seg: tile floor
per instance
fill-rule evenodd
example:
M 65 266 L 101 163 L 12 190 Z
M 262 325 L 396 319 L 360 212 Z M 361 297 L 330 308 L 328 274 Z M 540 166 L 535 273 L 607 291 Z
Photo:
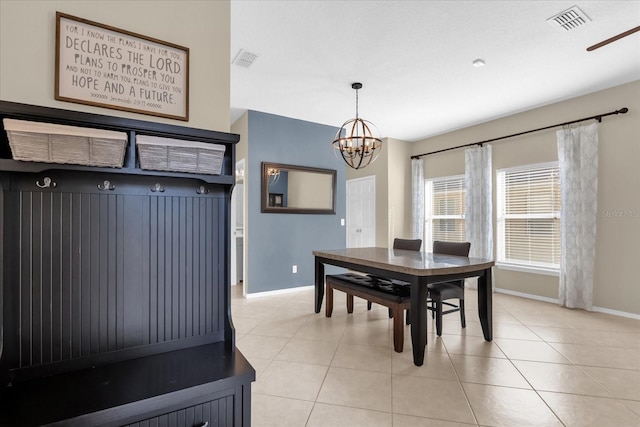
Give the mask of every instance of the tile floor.
M 368 312 L 364 301 L 356 298 L 354 314 L 347 314 L 343 292 L 336 292 L 333 318 L 313 312 L 313 290 L 307 289 L 281 295 L 243 299 L 239 285 L 233 288 L 232 309 L 238 347 L 257 370 L 257 379 L 252 388 L 252 423 L 253 427 L 270 426 L 410 427 L 455 426 L 640 426 L 640 321 L 603 314 L 565 309 L 552 304 L 496 293 L 494 297 L 494 342 L 484 341 L 476 312 L 476 292 L 467 290 L 467 328 L 461 329 L 457 312 L 445 316 L 442 338 L 435 336 L 435 325 L 429 320 L 428 346 L 423 367 L 413 366 L 409 326 L 405 330 L 404 353 L 394 353 L 392 342 L 392 323 L 388 318 L 386 308 L 378 305 Z

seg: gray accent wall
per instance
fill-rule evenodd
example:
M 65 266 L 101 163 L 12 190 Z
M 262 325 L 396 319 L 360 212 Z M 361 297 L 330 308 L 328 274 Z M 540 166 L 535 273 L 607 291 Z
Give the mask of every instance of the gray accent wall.
M 248 155 L 247 172 L 249 177 L 247 185 L 247 276 L 245 280 L 248 294 L 312 285 L 314 281 L 314 259 L 312 253 L 313 249 L 337 249 L 346 247 L 346 228 L 340 225 L 340 220 L 346 216 L 345 167 L 334 155 L 331 143 L 338 128 L 255 111 L 248 111 Z M 337 170 L 336 214 L 285 214 L 261 213 L 260 199 L 261 183 L 261 165 L 263 161 Z M 297 273 L 292 273 L 292 265 L 297 265 Z

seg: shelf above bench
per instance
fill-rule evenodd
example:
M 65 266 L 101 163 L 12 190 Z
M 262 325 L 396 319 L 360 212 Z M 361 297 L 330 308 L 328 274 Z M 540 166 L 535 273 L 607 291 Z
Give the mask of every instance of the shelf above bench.
M 0 101 L 0 124 L 2 128 L 0 134 L 0 170 L 18 172 L 40 173 L 49 170 L 68 170 L 102 172 L 134 175 L 191 178 L 212 184 L 233 185 L 235 181 L 235 151 L 233 147 L 239 140 L 239 135 L 209 130 L 109 116 L 15 103 L 6 101 Z M 11 158 L 11 149 L 2 122 L 4 118 L 54 124 L 124 132 L 128 135 L 124 164 L 122 168 L 100 167 L 69 164 L 16 161 Z M 222 162 L 221 174 L 217 175 L 183 172 L 143 170 L 140 166 L 136 143 L 136 136 L 168 138 L 222 146 L 226 148 Z

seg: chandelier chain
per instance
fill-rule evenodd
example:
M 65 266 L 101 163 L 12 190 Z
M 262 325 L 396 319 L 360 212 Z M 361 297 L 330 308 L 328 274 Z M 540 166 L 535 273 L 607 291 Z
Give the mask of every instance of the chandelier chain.
M 358 106 L 359 102 L 358 97 L 358 90 L 356 87 L 356 113 L 355 118 L 358 119 L 359 117 L 358 112 L 359 114 Z

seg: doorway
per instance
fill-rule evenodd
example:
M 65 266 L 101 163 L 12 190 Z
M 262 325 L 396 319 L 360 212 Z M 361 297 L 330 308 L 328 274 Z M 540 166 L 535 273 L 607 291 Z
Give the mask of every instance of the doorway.
M 236 163 L 236 184 L 231 195 L 231 216 L 230 221 L 231 233 L 230 280 L 232 286 L 243 283 L 244 275 L 244 203 L 244 158 Z
M 368 177 L 346 180 L 346 197 L 347 201 L 346 212 L 346 217 L 347 247 L 374 247 L 376 242 L 375 219 L 375 176 L 373 175 Z

